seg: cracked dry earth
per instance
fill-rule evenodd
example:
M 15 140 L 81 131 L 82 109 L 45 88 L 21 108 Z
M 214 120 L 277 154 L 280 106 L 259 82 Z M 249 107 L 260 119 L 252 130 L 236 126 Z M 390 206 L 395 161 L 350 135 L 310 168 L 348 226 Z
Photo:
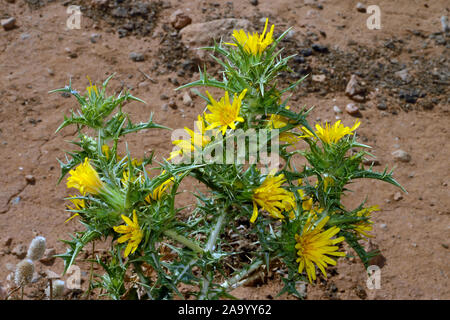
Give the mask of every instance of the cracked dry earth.
M 292 63 L 293 74 L 286 74 L 286 80 L 295 80 L 305 74 L 311 74 L 293 95 L 290 102 L 293 109 L 315 106 L 310 121 L 335 121 L 337 116 L 348 126 L 356 119 L 345 111 L 347 104 L 354 103 L 359 107 L 361 125 L 358 132 L 363 143 L 370 145 L 379 165 L 374 168 L 381 172 L 385 166 L 396 169 L 394 176 L 406 189 L 408 194 L 401 194 L 395 187 L 380 182 L 366 181 L 353 183 L 343 202 L 349 207 L 355 207 L 366 198 L 369 205 L 379 204 L 381 211 L 373 215 L 374 229 L 370 247 L 380 249 L 383 255 L 372 262 L 381 268 L 381 289 L 371 290 L 366 287 L 367 274 L 358 258 L 340 259 L 336 267 L 329 269 L 328 279 L 306 287 L 306 299 L 450 299 L 449 269 L 450 201 L 448 185 L 450 176 L 449 119 L 449 37 L 441 31 L 440 16 L 449 15 L 448 1 L 377 1 L 382 13 L 382 30 L 368 30 L 365 26 L 368 15 L 355 10 L 356 1 L 259 1 L 257 6 L 247 1 L 169 1 L 152 4 L 152 24 L 145 25 L 141 16 L 134 25 L 118 16 L 117 1 L 104 1 L 112 6 L 105 12 L 95 7 L 100 1 L 73 1 L 84 6 L 81 30 L 68 30 L 65 26 L 69 1 L 15 1 L 0 2 L 0 18 L 15 17 L 17 27 L 8 31 L 0 31 L 0 285 L 8 286 L 7 276 L 20 260 L 20 245 L 27 246 L 35 235 L 45 236 L 49 247 L 61 254 L 66 249 L 60 241 L 82 227 L 74 220 L 64 223 L 68 216 L 63 198 L 69 195 L 64 182 L 58 185 L 59 167 L 57 160 L 71 147 L 66 141 L 74 137 L 72 128 L 53 134 L 65 115 L 76 106 L 76 101 L 47 91 L 67 85 L 71 77 L 74 89 L 84 90 L 88 83 L 86 75 L 98 83 L 114 72 L 109 93 L 126 88 L 148 104 L 129 103 L 125 107 L 135 121 L 146 119 L 152 111 L 156 122 L 174 129 L 190 126 L 205 106 L 196 96 L 191 107 L 183 104 L 183 92 L 173 91 L 178 85 L 198 79 L 197 64 L 207 59 L 181 41 L 180 31 L 172 27 L 169 17 L 178 9 L 192 18 L 192 25 L 224 18 L 247 18 L 252 29 L 261 30 L 261 18 L 269 17 L 279 32 L 292 25 L 294 31 L 284 45 L 289 54 L 300 55 Z M 132 154 L 138 157 L 154 149 L 159 160 L 171 152 L 169 131 L 151 130 L 127 139 Z M 274 272 L 232 292 L 237 297 L 243 299 L 273 299 L 282 287 L 281 274 Z M 62 260 L 57 260 L 44 263 L 37 262 L 35 282 L 26 292 L 25 299 L 42 299 L 46 269 L 59 273 L 63 270 Z M 343 93 L 352 74 L 357 74 L 368 90 L 365 102 L 355 102 Z M 81 269 L 82 289 L 86 289 L 89 267 L 83 260 L 88 252 L 81 254 L 76 263 Z M 405 150 L 411 158 L 408 162 L 395 161 L 392 151 Z M 128 55 L 132 52 L 142 53 L 144 61 L 134 62 Z M 186 206 L 192 199 L 187 192 L 180 197 L 180 203 Z M 66 299 L 81 299 L 79 292 L 67 292 Z M 408 69 L 408 78 L 396 77 L 394 73 Z M 315 43 L 327 47 L 327 51 L 312 49 Z M 213 73 L 218 68 L 206 60 Z M 166 106 L 171 101 L 177 105 L 177 109 Z M 188 191 L 196 188 L 187 184 L 183 188 Z M 283 294 L 279 299 L 293 299 Z

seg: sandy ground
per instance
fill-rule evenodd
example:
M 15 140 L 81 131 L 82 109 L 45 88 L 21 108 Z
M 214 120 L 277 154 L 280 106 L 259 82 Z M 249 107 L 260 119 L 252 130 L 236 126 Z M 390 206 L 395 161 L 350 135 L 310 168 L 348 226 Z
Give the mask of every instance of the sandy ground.
M 383 257 L 375 262 L 381 266 L 381 289 L 371 290 L 366 287 L 367 274 L 358 258 L 342 259 L 326 281 L 307 288 L 308 299 L 450 299 L 449 271 L 450 200 L 448 186 L 450 174 L 449 157 L 449 37 L 444 35 L 430 36 L 441 31 L 440 16 L 449 14 L 449 3 L 445 1 L 376 1 L 381 10 L 381 30 L 369 30 L 366 26 L 367 14 L 356 11 L 356 1 L 260 1 L 256 6 L 247 1 L 166 1 L 152 18 L 147 36 L 139 28 L 131 29 L 126 36 L 119 37 L 118 26 L 109 24 L 111 18 L 82 16 L 81 29 L 70 30 L 65 26 L 68 15 L 62 1 L 28 1 L 16 0 L 14 4 L 4 0 L 0 4 L 0 18 L 15 17 L 17 27 L 9 31 L 0 30 L 0 255 L 0 282 L 7 284 L 6 278 L 19 259 L 14 253 L 20 244 L 27 245 L 35 235 L 45 236 L 49 246 L 61 254 L 66 249 L 59 239 L 68 239 L 69 234 L 81 228 L 74 220 L 64 223 L 68 216 L 63 198 L 68 195 L 64 183 L 57 185 L 60 170 L 57 161 L 70 146 L 66 141 L 73 137 L 74 131 L 66 128 L 58 134 L 53 134 L 65 115 L 77 102 L 47 91 L 67 85 L 71 77 L 73 88 L 84 90 L 88 83 L 86 75 L 98 83 L 114 72 L 109 93 L 128 87 L 135 96 L 145 100 L 148 104 L 130 103 L 125 107 L 134 120 L 146 120 L 152 111 L 156 122 L 171 128 L 191 127 L 195 118 L 206 106 L 196 97 L 192 107 L 182 105 L 183 92 L 174 92 L 176 86 L 199 78 L 195 67 L 187 72 L 179 72 L 185 59 L 197 60 L 195 51 L 184 48 L 174 28 L 170 24 L 170 14 L 181 8 L 192 20 L 193 24 L 221 18 L 245 18 L 254 24 L 264 17 L 269 17 L 279 33 L 290 25 L 294 31 L 292 38 L 286 45 L 290 50 L 311 45 L 311 41 L 328 47 L 331 53 L 306 55 L 302 67 L 314 74 L 326 74 L 326 80 L 322 83 L 309 80 L 292 97 L 292 109 L 299 110 L 302 106 L 315 107 L 310 120 L 335 121 L 337 116 L 348 126 L 356 119 L 345 112 L 345 106 L 353 101 L 343 93 L 351 74 L 381 63 L 385 66 L 377 80 L 377 71 L 364 78 L 370 94 L 368 100 L 360 104 L 362 124 L 358 132 L 381 164 L 376 168 L 381 172 L 384 167 L 395 168 L 395 177 L 409 192 L 399 196 L 395 187 L 380 182 L 366 181 L 353 184 L 344 204 L 355 206 L 366 197 L 368 204 L 381 206 L 381 211 L 374 215 L 373 245 L 381 250 Z M 138 157 L 154 149 L 159 160 L 171 151 L 169 131 L 152 130 L 128 137 L 129 148 Z M 243 299 L 272 299 L 282 287 L 280 277 L 274 276 L 263 279 L 255 285 L 237 289 L 232 293 Z M 427 93 L 415 102 L 407 103 L 398 92 L 407 85 Z M 412 78 L 409 85 L 397 80 L 382 82 L 403 67 L 407 67 Z M 38 279 L 44 270 L 62 272 L 62 260 L 57 260 L 47 264 L 37 263 Z M 395 161 L 391 153 L 398 149 L 406 151 L 412 157 L 408 163 Z M 77 263 L 81 268 L 85 289 L 88 269 L 81 256 Z M 144 54 L 145 60 L 137 63 L 129 58 L 130 51 Z M 37 299 L 42 297 L 38 289 L 29 289 L 26 299 Z M 177 104 L 177 109 L 162 107 L 171 100 Z M 352 59 L 351 65 L 344 65 L 346 54 Z M 100 1 L 81 1 L 91 7 Z M 344 112 L 336 115 L 332 106 L 337 106 Z M 27 182 L 26 175 L 33 175 L 35 183 Z M 377 107 L 384 100 L 386 109 Z M 97 34 L 95 44 L 91 39 L 93 33 Z M 147 80 L 142 72 L 155 81 Z M 174 60 L 174 67 L 166 63 Z

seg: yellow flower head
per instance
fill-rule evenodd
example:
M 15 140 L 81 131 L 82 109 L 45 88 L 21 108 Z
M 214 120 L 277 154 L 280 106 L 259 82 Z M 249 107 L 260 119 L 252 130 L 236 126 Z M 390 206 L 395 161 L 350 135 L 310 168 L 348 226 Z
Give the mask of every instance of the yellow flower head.
M 225 96 L 221 98 L 219 102 L 215 101 L 213 97 L 206 91 L 208 97 L 212 104 L 207 106 L 211 114 L 205 114 L 205 119 L 210 125 L 204 130 L 211 130 L 219 126 L 223 136 L 229 126 L 233 131 L 236 128 L 235 123 L 236 121 L 240 122 L 244 122 L 243 118 L 239 116 L 240 108 L 244 97 L 248 89 L 244 89 L 238 97 L 235 93 L 232 105 L 230 102 L 228 91 L 225 92 Z
M 69 199 L 72 203 L 74 207 L 72 207 L 68 205 L 68 209 L 73 210 L 81 210 L 85 208 L 85 200 L 83 199 L 77 199 L 75 195 L 69 195 L 74 199 Z M 75 213 L 69 218 L 65 221 L 65 223 L 69 221 L 75 217 L 80 215 L 78 214 L 80 213 Z
M 261 55 L 264 50 L 271 44 L 273 43 L 273 37 L 274 25 L 272 25 L 270 31 L 266 34 L 268 23 L 268 19 L 266 19 L 265 26 L 262 34 L 260 35 L 255 32 L 253 34 L 249 33 L 247 35 L 244 30 L 233 30 L 233 36 L 238 43 L 243 47 L 246 52 L 255 56 L 257 55 Z M 234 43 L 226 43 L 229 45 L 238 46 Z
M 346 127 L 342 124 L 340 120 L 339 120 L 332 126 L 328 123 L 323 127 L 316 123 L 316 129 L 315 133 L 323 143 L 329 144 L 336 143 L 343 137 L 347 135 L 352 135 L 354 130 L 358 128 L 361 123 L 357 120 L 352 128 Z M 306 127 L 301 127 L 304 134 L 301 138 L 314 138 L 314 136 Z
M 277 114 L 272 114 L 268 122 L 268 127 L 270 130 L 275 129 L 281 129 L 288 125 L 289 123 L 289 119 Z M 299 139 L 300 137 L 291 132 L 286 131 L 280 133 L 279 138 L 280 141 L 290 143 L 296 143 Z M 290 109 L 290 107 L 286 105 L 286 109 Z
M 95 170 L 90 164 L 88 159 L 86 156 L 84 163 L 82 163 L 76 168 L 69 171 L 70 176 L 67 180 L 67 188 L 77 188 L 81 194 L 85 195 L 86 193 L 95 194 L 93 195 L 99 194 L 103 187 L 103 183 L 100 179 L 98 174 Z
M 126 222 L 127 225 L 115 226 L 113 228 L 115 232 L 125 234 L 117 240 L 119 244 L 128 241 L 128 243 L 124 253 L 124 257 L 127 257 L 130 253 L 134 253 L 136 250 L 143 237 L 143 233 L 139 226 L 137 217 L 136 210 L 133 210 L 133 222 L 125 215 L 121 215 L 122 219 Z
M 255 221 L 258 215 L 258 205 L 269 213 L 273 218 L 283 219 L 285 218 L 282 213 L 284 211 L 290 211 L 289 216 L 290 220 L 294 218 L 294 213 L 293 211 L 296 207 L 295 197 L 293 193 L 281 187 L 281 186 L 286 180 L 283 173 L 275 177 L 274 174 L 276 172 L 271 172 L 259 187 L 254 190 L 252 198 L 253 202 L 253 214 L 250 220 L 251 224 Z
M 334 245 L 343 241 L 345 237 L 341 237 L 334 239 L 330 239 L 340 231 L 339 227 L 334 226 L 322 232 L 323 228 L 330 218 L 327 216 L 314 227 L 310 216 L 305 224 L 301 235 L 295 234 L 296 243 L 295 248 L 299 257 L 295 261 L 299 263 L 298 273 L 302 273 L 305 268 L 310 282 L 316 279 L 316 272 L 315 265 L 320 269 L 325 277 L 327 277 L 325 270 L 328 264 L 331 265 L 336 265 L 336 261 L 326 255 L 339 256 L 345 256 L 345 252 L 338 252 L 339 247 Z
M 88 92 L 88 95 L 91 96 L 92 92 L 96 92 L 94 93 L 98 96 L 99 95 L 98 90 L 96 86 L 97 85 L 92 85 L 92 82 L 88 75 L 87 78 L 89 80 L 90 86 L 86 88 Z
M 153 201 L 157 201 L 161 199 L 164 193 L 167 189 L 169 187 L 170 183 L 174 181 L 174 177 L 171 177 L 163 182 L 163 183 L 154 189 L 152 193 L 148 194 L 146 198 L 144 199 L 149 203 L 151 203 Z M 166 172 L 164 171 L 161 173 L 163 174 Z
M 360 236 L 371 237 L 373 236 L 366 233 L 372 231 L 372 226 L 373 222 L 369 220 L 364 220 L 366 221 L 362 221 L 355 223 L 356 227 L 354 229 Z M 359 217 L 366 217 L 370 218 L 370 214 L 375 211 L 379 211 L 380 210 L 378 206 L 370 206 L 372 207 L 364 208 L 355 214 Z
M 110 149 L 108 145 L 107 144 L 103 144 L 101 148 L 102 152 L 109 161 L 110 155 Z
M 211 140 L 209 136 L 205 135 L 206 130 L 203 118 L 198 114 L 198 120 L 194 123 L 197 128 L 195 131 L 193 131 L 186 127 L 184 129 L 190 136 L 190 140 L 176 140 L 172 143 L 180 148 L 175 151 L 171 152 L 169 157 L 167 160 L 169 161 L 174 158 L 180 155 L 186 154 L 190 154 L 194 151 L 196 147 L 201 148 L 205 147 Z

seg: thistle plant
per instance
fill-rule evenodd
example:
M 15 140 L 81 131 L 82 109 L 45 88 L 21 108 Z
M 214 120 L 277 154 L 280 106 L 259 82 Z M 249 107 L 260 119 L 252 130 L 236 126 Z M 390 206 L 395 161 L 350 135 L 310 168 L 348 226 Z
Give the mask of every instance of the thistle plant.
M 182 283 L 193 289 L 188 294 L 199 299 L 231 298 L 230 291 L 244 282 L 256 270 L 268 270 L 273 262 L 281 263 L 286 272 L 282 292 L 300 296 L 294 286 L 299 281 L 315 282 L 319 274 L 326 278 L 328 265 L 336 265 L 338 258 L 346 255 L 341 246 L 345 241 L 360 258 L 365 267 L 377 252 L 366 252 L 363 245 L 372 228 L 371 213 L 379 209 L 375 206 L 366 206 L 365 201 L 355 208 L 346 208 L 341 201 L 350 184 L 358 179 L 377 179 L 404 189 L 393 178 L 392 171 L 377 172 L 363 166 L 363 161 L 370 147 L 357 141 L 356 129 L 362 124 L 358 121 L 349 128 L 339 121 L 334 124 L 316 124 L 315 131 L 306 119 L 311 110 L 294 111 L 287 96 L 303 79 L 282 88 L 279 84 L 280 71 L 289 71 L 288 62 L 293 56 L 283 57 L 283 50 L 277 47 L 289 30 L 274 39 L 274 25 L 269 28 L 267 20 L 262 34 L 234 30 L 231 43 L 217 43 L 206 49 L 222 68 L 220 81 L 200 69 L 200 79 L 179 88 L 210 87 L 222 89 L 223 95 L 218 98 L 206 91 L 206 95 L 194 89 L 205 102 L 205 112 L 199 115 L 192 129 L 185 127 L 186 138 L 173 141 L 174 149 L 161 157 L 133 158 L 126 147 L 125 135 L 143 130 L 163 130 L 168 128 L 154 123 L 151 116 L 148 122 L 133 125 L 123 106 L 128 101 L 143 101 L 126 92 L 117 96 L 106 96 L 107 79 L 99 89 L 92 82 L 83 95 L 69 85 L 53 92 L 68 92 L 76 98 L 79 108 L 66 118 L 57 131 L 69 125 L 77 127 L 77 139 L 71 142 L 77 149 L 69 152 L 65 162 L 61 161 L 61 181 L 67 175 L 67 188 L 79 190 L 68 197 L 67 211 L 85 228 L 63 242 L 69 246 L 67 252 L 58 256 L 65 260 L 65 272 L 87 244 L 98 240 L 110 242 L 110 250 L 105 256 L 93 256 L 90 261 L 102 267 L 104 273 L 95 275 L 90 284 L 91 289 L 101 288 L 102 293 L 113 299 L 172 299 L 175 295 L 186 298 L 179 290 Z M 180 184 L 188 175 L 207 187 L 207 193 L 195 192 L 197 203 L 191 212 L 176 206 L 175 202 Z M 253 152 L 255 144 L 250 141 L 244 151 L 226 144 L 232 139 L 252 140 L 246 133 L 263 132 L 257 138 L 257 146 L 280 159 L 279 163 L 264 162 L 264 155 Z M 233 244 L 250 240 L 256 249 L 244 252 Z M 125 143 L 126 154 L 119 154 L 118 146 Z M 295 164 L 302 158 L 308 163 L 300 167 Z M 230 264 L 233 258 L 237 259 L 237 264 Z

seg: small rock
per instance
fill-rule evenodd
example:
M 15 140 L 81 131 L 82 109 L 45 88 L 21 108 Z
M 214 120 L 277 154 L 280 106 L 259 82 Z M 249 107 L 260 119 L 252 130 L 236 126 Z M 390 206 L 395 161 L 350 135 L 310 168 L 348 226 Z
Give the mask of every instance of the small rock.
M 49 68 L 47 68 L 47 71 L 50 76 L 54 76 L 54 72 L 53 69 Z
M 404 69 L 397 72 L 395 72 L 395 76 L 401 79 L 406 83 L 408 83 L 412 81 L 412 76 L 408 73 L 408 69 Z
M 297 298 L 305 299 L 307 295 L 307 283 L 303 281 L 299 281 L 295 283 L 295 287 L 300 296 Z
M 387 224 L 383 224 L 385 223 L 381 224 L 380 223 L 380 228 L 385 229 L 387 229 Z
M 251 0 L 250 3 L 251 5 L 256 6 L 259 4 L 258 0 Z
M 401 193 L 400 192 L 396 192 L 394 195 L 394 197 L 393 197 L 395 201 L 399 201 L 403 199 L 403 197 Z
M 162 110 L 164 111 L 168 111 L 168 104 L 166 103 L 164 103 L 161 107 Z
M 131 52 L 129 55 L 129 58 L 134 61 L 136 62 L 140 62 L 145 60 L 145 58 L 143 54 L 135 52 Z
M 7 31 L 14 29 L 16 25 L 16 19 L 14 17 L 10 17 L 10 18 L 0 20 L 0 22 L 4 30 Z
M 318 16 L 318 11 L 313 9 L 311 9 L 307 11 L 306 16 L 308 18 L 314 18 Z
M 53 248 L 49 248 L 45 250 L 44 255 L 39 261 L 46 265 L 51 265 L 54 263 L 55 259 L 54 255 L 56 255 L 56 250 Z
M 387 110 L 387 107 L 385 103 L 384 102 L 380 102 L 377 106 L 377 109 L 382 110 Z
M 410 162 L 411 158 L 411 157 L 407 152 L 400 149 L 399 150 L 395 150 L 392 154 L 394 156 L 394 160 L 404 162 Z
M 178 107 L 175 102 L 174 100 L 170 100 L 168 104 L 169 107 L 175 110 L 175 109 L 179 108 Z
M 92 43 L 96 43 L 101 37 L 101 35 L 96 33 L 93 33 L 92 35 L 91 33 L 90 40 Z
M 446 16 L 442 16 L 440 19 L 442 27 L 443 32 L 450 32 L 450 27 L 448 23 L 448 17 Z
M 327 46 L 318 44 L 314 44 L 310 47 L 315 51 L 321 53 L 329 53 L 329 50 Z
M 318 75 L 314 75 L 312 76 L 312 80 L 318 82 L 324 82 L 326 78 L 326 76 L 322 74 Z
M 304 57 L 307 57 L 312 55 L 313 53 L 312 49 L 308 48 L 300 50 L 300 54 Z
M 19 244 L 13 248 L 11 252 L 14 255 L 20 259 L 26 258 L 25 257 L 27 252 L 27 248 L 26 246 L 22 244 Z
M 355 74 L 353 74 L 348 82 L 345 90 L 345 94 L 351 98 L 353 100 L 358 101 L 356 102 L 361 102 L 365 101 L 367 93 L 367 90 L 361 84 L 358 78 Z
M 168 100 L 169 98 L 167 95 L 163 94 L 161 94 L 160 97 L 161 100 Z
M 183 104 L 190 107 L 194 104 L 193 103 L 192 98 L 190 96 L 188 92 L 185 92 L 183 95 Z
M 31 36 L 31 35 L 27 33 L 24 33 L 20 35 L 21 40 L 25 40 L 30 38 Z
M 342 113 L 342 111 L 339 107 L 335 105 L 334 107 L 333 105 L 333 111 L 338 114 L 341 113 Z
M 362 13 L 366 13 L 366 6 L 363 4 L 359 2 L 356 5 L 356 7 L 357 11 Z
M 10 246 L 13 240 L 13 238 L 11 237 L 7 237 L 4 242 L 4 246 L 6 247 Z
M 32 175 L 26 175 L 25 178 L 28 184 L 33 185 L 36 183 L 36 180 L 34 176 Z
M 345 109 L 347 113 L 353 116 L 357 117 L 361 116 L 360 110 L 359 110 L 358 106 L 357 106 L 353 103 L 348 103 Z
M 171 15 L 170 20 L 170 22 L 175 29 L 181 29 L 192 23 L 192 19 L 188 16 L 181 10 L 177 10 Z
M 15 197 L 12 201 L 12 204 L 15 205 L 16 205 L 21 201 L 21 197 L 19 196 Z

